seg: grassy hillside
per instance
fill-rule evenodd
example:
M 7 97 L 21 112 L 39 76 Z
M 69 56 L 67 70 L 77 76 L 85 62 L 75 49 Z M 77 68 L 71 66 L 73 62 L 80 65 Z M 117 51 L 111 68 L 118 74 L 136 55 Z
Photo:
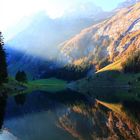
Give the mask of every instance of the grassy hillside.
M 121 84 L 122 85 L 126 85 L 130 84 L 134 86 L 132 87 L 139 88 L 140 88 L 140 73 L 123 73 L 122 70 L 122 65 L 121 67 L 122 63 L 121 65 L 122 61 L 120 60 L 117 61 L 111 64 L 96 72 L 97 75 L 103 75 L 108 73 L 108 75 L 110 75 L 115 82 L 116 86 Z
M 121 71 L 122 69 L 121 64 L 121 60 L 119 60 L 105 67 L 98 71 L 96 72 L 98 73 L 108 71 Z

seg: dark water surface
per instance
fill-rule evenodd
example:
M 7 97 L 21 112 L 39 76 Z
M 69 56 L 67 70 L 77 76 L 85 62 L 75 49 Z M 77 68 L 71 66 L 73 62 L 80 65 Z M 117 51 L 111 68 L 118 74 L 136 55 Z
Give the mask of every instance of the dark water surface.
M 0 96 L 0 123 L 3 128 L 7 130 L 15 136 L 20 140 L 97 140 L 136 140 L 140 139 L 140 125 L 139 121 L 140 115 L 140 104 L 138 101 L 132 102 L 127 100 L 122 103 L 122 112 L 115 110 L 113 105 L 110 108 L 99 103 L 94 97 L 88 96 L 68 90 L 62 92 L 54 93 L 50 93 L 42 92 L 38 91 L 30 94 L 18 95 L 14 97 L 10 97 L 7 99 Z M 1 139 L 4 140 L 12 140 L 10 139 Z

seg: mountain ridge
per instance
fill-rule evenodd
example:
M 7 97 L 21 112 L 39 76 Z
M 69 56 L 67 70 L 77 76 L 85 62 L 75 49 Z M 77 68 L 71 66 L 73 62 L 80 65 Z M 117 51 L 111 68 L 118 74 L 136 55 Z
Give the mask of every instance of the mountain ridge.
M 85 29 L 81 31 L 81 33 L 76 35 L 76 36 L 69 40 L 65 42 L 61 45 L 61 49 L 60 50 L 61 52 L 60 59 L 62 58 L 69 61 L 66 62 L 72 64 L 76 65 L 80 65 L 83 63 L 90 63 L 94 65 L 98 65 L 101 60 L 106 59 L 111 63 L 123 55 L 130 52 L 130 50 L 135 50 L 139 48 L 139 44 L 140 44 L 139 40 L 140 36 L 140 15 L 139 17 L 140 11 L 140 3 L 138 3 L 130 7 L 124 8 L 120 10 L 112 17 L 102 22 Z
M 140 0 L 125 0 L 125 1 L 119 4 L 117 8 L 117 9 L 120 8 L 118 9 L 131 6 L 139 2 L 140 2 Z
M 59 48 L 58 44 L 72 37 L 77 33 L 80 32 L 81 29 L 93 24 L 99 22 L 97 18 L 95 19 L 90 17 L 90 18 L 87 17 L 86 19 L 78 18 L 71 19 L 66 17 L 61 19 L 55 19 L 53 20 L 46 16 L 47 15 L 41 12 L 42 13 L 37 14 L 31 24 L 29 24 L 27 29 L 25 29 L 17 35 L 11 40 L 5 43 L 5 47 L 8 54 L 11 58 L 11 60 L 17 60 L 16 62 L 14 61 L 9 61 L 10 74 L 15 75 L 15 72 L 20 69 L 20 67 L 23 63 L 23 70 L 28 71 L 32 75 L 32 71 L 28 67 L 36 66 L 37 67 L 36 62 L 41 62 L 41 67 L 42 67 L 46 68 L 42 71 L 49 69 L 49 68 L 48 64 L 52 65 L 50 67 L 56 66 L 57 65 L 58 67 L 63 65 L 65 63 L 61 63 L 57 58 L 59 54 Z M 111 13 L 104 13 L 107 17 L 113 14 Z M 38 76 L 38 68 L 36 68 L 35 72 L 36 71 L 33 75 L 36 73 Z M 16 52 L 21 54 L 21 56 L 19 56 Z M 102 17 L 100 20 L 106 17 Z M 55 62 L 57 64 L 54 64 L 54 60 Z M 27 65 L 29 66 L 24 66 Z M 40 76 L 40 71 L 39 74 Z

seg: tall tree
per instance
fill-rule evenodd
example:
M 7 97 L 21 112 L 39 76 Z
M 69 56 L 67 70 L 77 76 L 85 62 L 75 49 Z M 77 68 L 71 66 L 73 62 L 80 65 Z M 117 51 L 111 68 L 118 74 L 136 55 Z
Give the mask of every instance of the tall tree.
M 0 32 L 0 84 L 5 83 L 3 82 L 7 82 L 8 78 L 7 68 L 6 57 L 5 51 L 4 48 L 4 43 L 3 39 L 2 32 Z
M 27 76 L 25 72 L 23 71 L 18 71 L 16 74 L 15 78 L 18 82 L 27 83 Z
M 21 71 L 21 78 L 23 79 L 21 79 L 23 83 L 27 83 L 27 76 L 25 72 L 23 71 Z

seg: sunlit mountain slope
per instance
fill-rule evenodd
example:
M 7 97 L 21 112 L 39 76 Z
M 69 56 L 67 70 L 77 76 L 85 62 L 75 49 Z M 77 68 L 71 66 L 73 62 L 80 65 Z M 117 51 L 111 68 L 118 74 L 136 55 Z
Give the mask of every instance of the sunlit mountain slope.
M 115 61 L 126 54 L 130 53 L 135 50 L 139 49 L 140 41 L 140 3 L 138 3 L 133 6 L 125 8 L 119 10 L 115 16 L 100 23 L 92 26 L 88 28 L 81 31 L 81 33 L 76 35 L 76 36 L 69 40 L 61 44 L 61 52 L 60 59 L 62 58 L 68 61 L 66 62 L 69 63 L 77 65 L 81 65 L 84 63 L 90 63 L 96 65 L 94 66 L 98 66 L 101 62 L 105 62 L 110 63 Z

